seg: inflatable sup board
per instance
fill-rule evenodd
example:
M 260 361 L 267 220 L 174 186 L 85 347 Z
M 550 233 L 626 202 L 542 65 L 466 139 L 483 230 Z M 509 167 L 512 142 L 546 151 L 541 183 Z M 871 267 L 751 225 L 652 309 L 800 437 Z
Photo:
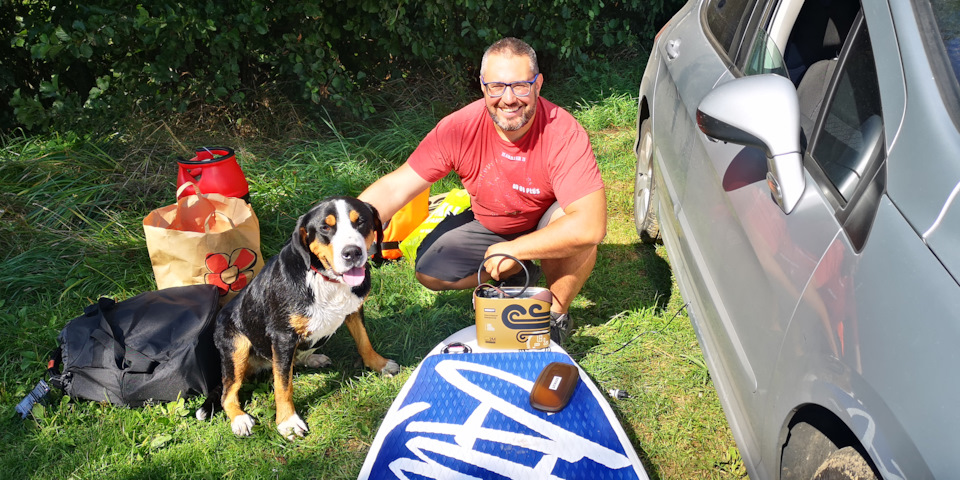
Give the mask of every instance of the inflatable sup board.
M 553 342 L 548 350 L 490 350 L 477 345 L 475 325 L 459 331 L 431 350 L 405 383 L 383 420 L 361 470 L 360 479 L 575 479 L 649 479 L 647 474 L 621 425 L 601 392 L 560 346 Z M 541 372 L 554 362 L 574 365 L 580 374 L 566 407 L 554 413 L 539 410 L 531 407 L 530 394 Z

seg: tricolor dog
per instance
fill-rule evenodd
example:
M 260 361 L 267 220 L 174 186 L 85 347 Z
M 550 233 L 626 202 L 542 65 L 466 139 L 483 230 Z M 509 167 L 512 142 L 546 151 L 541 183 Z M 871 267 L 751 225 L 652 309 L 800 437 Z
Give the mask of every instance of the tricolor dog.
M 299 219 L 290 241 L 265 266 L 255 279 L 223 308 L 217 318 L 215 341 L 221 357 L 223 389 L 221 401 L 234 433 L 241 436 L 250 436 L 255 420 L 241 408 L 238 394 L 245 378 L 259 370 L 272 369 L 276 406 L 277 429 L 285 437 L 303 436 L 308 430 L 306 423 L 297 415 L 292 399 L 292 369 L 294 363 L 317 367 L 330 365 L 329 357 L 314 353 L 313 346 L 320 340 L 330 336 L 344 323 L 348 327 L 366 367 L 388 375 L 399 373 L 398 364 L 379 355 L 371 346 L 363 321 L 362 305 L 371 287 L 371 276 L 367 267 L 368 249 L 382 238 L 382 225 L 376 208 L 355 198 L 333 197 L 322 201 Z M 198 419 L 210 415 L 212 403 L 208 401 L 197 413 Z

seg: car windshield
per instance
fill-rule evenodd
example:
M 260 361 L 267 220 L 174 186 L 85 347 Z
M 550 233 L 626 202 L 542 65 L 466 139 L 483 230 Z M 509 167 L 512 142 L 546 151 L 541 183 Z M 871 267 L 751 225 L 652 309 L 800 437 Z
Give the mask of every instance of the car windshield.
M 935 0 L 931 2 L 934 10 L 934 15 L 940 31 L 942 41 L 947 53 L 954 75 L 960 80 L 960 2 L 953 0 Z

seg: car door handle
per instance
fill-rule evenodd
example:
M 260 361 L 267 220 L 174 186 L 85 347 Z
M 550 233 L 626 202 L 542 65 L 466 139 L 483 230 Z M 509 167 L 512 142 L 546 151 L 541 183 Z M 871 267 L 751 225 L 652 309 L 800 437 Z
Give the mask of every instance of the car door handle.
M 679 49 L 681 42 L 679 39 L 672 39 L 667 41 L 664 48 L 666 55 L 669 60 L 673 60 L 679 56 Z

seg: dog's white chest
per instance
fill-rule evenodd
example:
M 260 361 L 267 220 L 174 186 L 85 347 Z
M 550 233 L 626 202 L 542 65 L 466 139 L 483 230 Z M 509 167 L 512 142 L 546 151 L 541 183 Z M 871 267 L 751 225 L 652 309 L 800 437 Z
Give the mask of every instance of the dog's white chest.
M 314 294 L 314 302 L 308 313 L 309 319 L 306 335 L 306 339 L 310 342 L 314 342 L 322 338 L 332 335 L 342 324 L 346 316 L 358 310 L 363 303 L 363 299 L 350 292 L 352 287 L 342 283 L 332 282 L 322 279 L 319 274 L 308 274 L 308 279 Z

